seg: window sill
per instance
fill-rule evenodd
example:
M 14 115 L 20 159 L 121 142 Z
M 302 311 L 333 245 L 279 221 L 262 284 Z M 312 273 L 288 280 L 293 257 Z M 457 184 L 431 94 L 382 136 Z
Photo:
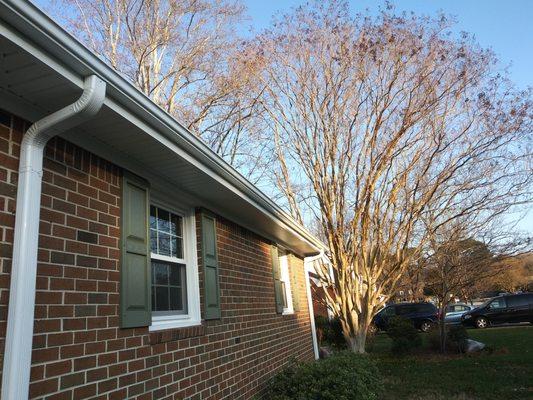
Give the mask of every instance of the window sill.
M 175 329 L 184 328 L 197 326 L 201 325 L 201 320 L 192 319 L 187 317 L 182 317 L 184 318 L 180 318 L 168 320 L 163 319 L 159 320 L 156 319 L 152 321 L 152 323 L 149 328 L 149 332 L 162 331 L 160 330 Z
M 294 310 L 288 309 L 284 310 L 283 309 L 282 315 L 285 316 L 289 315 L 293 315 L 295 314 Z

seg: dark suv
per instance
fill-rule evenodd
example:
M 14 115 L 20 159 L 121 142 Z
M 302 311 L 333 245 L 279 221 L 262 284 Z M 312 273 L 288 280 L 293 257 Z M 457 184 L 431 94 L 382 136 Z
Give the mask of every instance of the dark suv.
M 376 315 L 373 319 L 371 327 L 374 331 L 381 330 L 387 330 L 389 319 L 394 316 L 401 316 L 411 320 L 416 328 L 426 332 L 430 330 L 432 325 L 438 321 L 438 309 L 431 303 L 422 302 L 420 303 L 406 303 L 392 304 L 387 306 L 379 312 Z
M 520 294 L 499 296 L 491 299 L 480 306 L 462 315 L 461 319 L 462 325 L 474 326 L 481 329 L 493 324 L 511 323 L 528 322 L 533 323 L 533 293 L 524 293 Z

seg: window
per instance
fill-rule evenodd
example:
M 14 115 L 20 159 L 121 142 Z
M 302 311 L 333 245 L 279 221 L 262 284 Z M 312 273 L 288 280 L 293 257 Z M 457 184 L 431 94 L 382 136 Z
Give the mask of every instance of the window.
M 529 300 L 527 295 L 519 295 L 515 296 L 511 296 L 507 298 L 508 306 L 511 307 L 526 307 L 526 309 L 529 305 Z
M 391 317 L 395 315 L 396 315 L 395 308 L 393 307 L 388 307 L 383 310 L 383 316 Z
M 152 273 L 152 315 L 185 314 L 187 309 L 186 283 L 186 266 L 183 256 L 182 217 L 158 207 L 150 206 L 150 238 Z
M 150 239 L 152 278 L 151 294 L 152 298 L 152 324 L 150 328 L 152 330 L 195 325 L 200 323 L 198 279 L 197 274 L 194 214 L 192 210 L 188 213 L 175 210 L 171 211 L 169 207 L 163 207 L 156 205 L 150 205 Z
M 282 288 L 283 306 L 283 314 L 290 314 L 294 313 L 292 298 L 290 280 L 289 266 L 288 259 L 288 255 L 284 251 L 280 250 L 279 262 L 280 268 L 280 279 Z
M 505 299 L 503 298 L 497 298 L 490 303 L 489 308 L 492 309 L 499 309 L 506 308 Z

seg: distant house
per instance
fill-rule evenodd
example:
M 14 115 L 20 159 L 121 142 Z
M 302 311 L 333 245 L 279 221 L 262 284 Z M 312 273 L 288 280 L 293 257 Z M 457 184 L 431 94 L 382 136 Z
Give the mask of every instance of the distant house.
M 311 296 L 303 261 L 323 250 L 322 244 L 164 111 L 26 0 L 1 0 L 0 5 L 0 301 L 0 353 L 2 364 L 2 400 L 20 400 L 26 398 L 67 399 L 248 399 L 260 393 L 266 381 L 291 359 L 308 360 L 317 356 L 312 326 Z

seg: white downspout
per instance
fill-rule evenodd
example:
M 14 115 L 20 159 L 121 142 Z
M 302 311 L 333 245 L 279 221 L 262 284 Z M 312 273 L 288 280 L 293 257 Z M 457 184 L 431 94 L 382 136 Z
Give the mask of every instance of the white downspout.
M 104 102 L 106 83 L 94 75 L 85 78 L 83 93 L 77 101 L 35 122 L 24 135 L 21 146 L 16 206 L 15 226 L 7 327 L 2 382 L 1 400 L 19 400 L 28 399 L 32 348 L 36 283 L 37 262 L 43 159 L 44 149 L 50 138 L 91 118 L 99 111 Z
M 320 259 L 324 256 L 324 252 L 322 249 L 317 256 L 305 258 L 304 261 L 304 269 L 305 273 L 306 289 L 310 322 L 311 326 L 313 346 L 314 351 L 315 359 L 319 359 L 319 351 L 317 338 L 315 321 L 314 314 L 314 309 L 313 305 L 311 288 L 310 283 L 310 276 L 309 274 L 313 268 L 312 264 L 316 260 Z

